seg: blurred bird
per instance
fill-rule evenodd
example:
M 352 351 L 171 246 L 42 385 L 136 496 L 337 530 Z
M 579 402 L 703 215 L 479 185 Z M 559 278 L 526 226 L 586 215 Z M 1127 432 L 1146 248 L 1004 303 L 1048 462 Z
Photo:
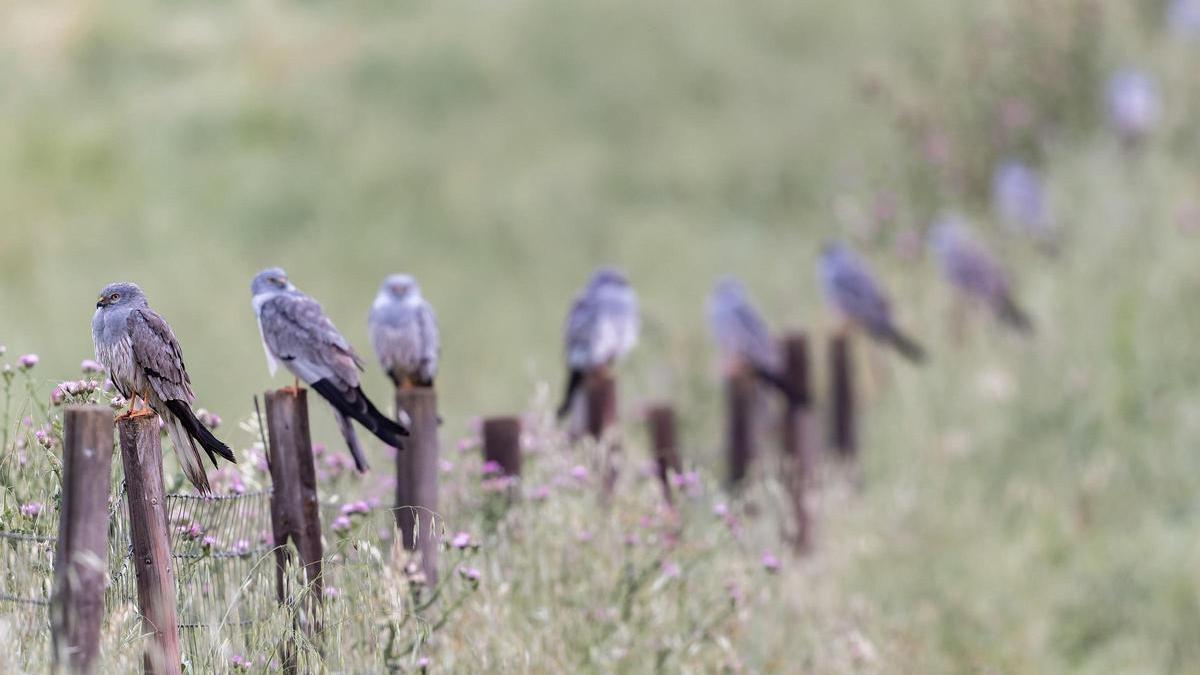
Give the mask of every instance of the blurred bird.
M 828 303 L 846 319 L 860 326 L 874 339 L 891 345 L 912 362 L 922 362 L 925 357 L 924 350 L 914 341 L 899 331 L 894 324 L 889 301 L 881 290 L 863 261 L 847 246 L 839 242 L 830 242 L 824 246 L 819 262 L 818 275 Z
M 978 243 L 969 236 L 962 222 L 957 217 L 944 217 L 932 226 L 929 237 L 929 245 L 940 265 L 945 279 L 967 296 L 978 299 L 988 306 L 1001 321 L 1023 333 L 1032 332 L 1032 324 L 1027 315 L 1014 301 L 1008 276 L 995 258 Z
M 305 381 L 332 405 L 341 431 L 360 473 L 369 467 L 350 421 L 354 419 L 385 443 L 398 449 L 403 449 L 402 437 L 408 435 L 408 430 L 381 413 L 361 389 L 359 375 L 363 361 L 324 312 L 320 304 L 297 289 L 281 268 L 269 268 L 259 273 L 251 282 L 252 302 L 258 321 L 269 370 L 273 377 L 280 361 L 297 377 L 293 391 L 299 391 L 299 380 Z
M 991 198 L 993 209 L 997 216 L 1010 230 L 1033 238 L 1053 250 L 1054 244 L 1053 225 L 1042 180 L 1039 174 L 1033 167 L 1016 160 L 1007 160 L 1000 163 L 993 174 Z
M 418 283 L 411 275 L 397 274 L 387 277 L 380 287 L 369 314 L 368 325 L 371 342 L 382 367 L 397 387 L 408 389 L 414 387 L 432 387 L 436 376 L 440 349 L 438 326 L 433 308 L 422 296 Z
M 1149 74 L 1133 68 L 1125 68 L 1115 72 L 1108 81 L 1106 92 L 1108 115 L 1110 122 L 1121 141 L 1128 146 L 1137 144 L 1149 134 L 1158 121 L 1160 112 L 1160 103 L 1157 85 Z
M 777 388 L 791 401 L 800 403 L 800 396 L 783 375 L 780 352 L 764 321 L 752 305 L 742 284 L 733 277 L 724 277 L 717 282 L 708 300 L 708 319 L 713 336 L 720 352 L 726 372 L 734 374 L 747 369 L 760 379 Z
M 108 285 L 100 292 L 92 322 L 92 335 L 97 359 L 107 371 L 116 390 L 129 401 L 129 410 L 125 416 L 134 417 L 152 414 L 145 409 L 138 410 L 139 397 L 162 419 L 184 473 L 199 493 L 208 494 L 211 490 L 197 443 L 206 451 L 213 464 L 217 466 L 216 455 L 236 464 L 232 450 L 218 439 L 200 421 L 189 405 L 195 400 L 178 341 L 167 322 L 149 307 L 144 293 L 135 283 L 121 282 Z
M 1177 34 L 1186 39 L 1200 38 L 1200 0 L 1172 0 L 1168 5 L 1166 14 L 1168 27 Z
M 576 392 L 587 374 L 609 368 L 633 349 L 637 342 L 640 325 L 639 305 L 636 294 L 622 273 L 612 267 L 601 267 L 595 272 L 587 285 L 575 299 L 569 313 L 565 329 L 566 353 L 568 376 L 565 393 L 557 412 L 560 419 L 567 415 Z

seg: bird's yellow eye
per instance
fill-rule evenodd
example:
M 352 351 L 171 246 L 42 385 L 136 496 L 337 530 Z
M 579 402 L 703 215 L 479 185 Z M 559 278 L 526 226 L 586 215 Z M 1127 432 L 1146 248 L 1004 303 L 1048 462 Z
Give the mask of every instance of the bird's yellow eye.
M 117 301 L 120 297 L 120 293 L 114 293 L 109 296 L 109 300 L 113 302 Z

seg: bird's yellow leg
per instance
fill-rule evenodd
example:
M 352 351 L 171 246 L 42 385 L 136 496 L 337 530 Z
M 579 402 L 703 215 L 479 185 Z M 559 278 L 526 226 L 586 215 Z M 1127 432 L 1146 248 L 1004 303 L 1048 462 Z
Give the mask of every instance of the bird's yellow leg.
M 149 416 L 155 414 L 146 402 L 145 395 L 141 397 L 143 406 L 139 409 L 136 408 L 136 403 L 139 397 L 136 393 L 133 396 L 133 402 L 129 415 L 130 418 Z

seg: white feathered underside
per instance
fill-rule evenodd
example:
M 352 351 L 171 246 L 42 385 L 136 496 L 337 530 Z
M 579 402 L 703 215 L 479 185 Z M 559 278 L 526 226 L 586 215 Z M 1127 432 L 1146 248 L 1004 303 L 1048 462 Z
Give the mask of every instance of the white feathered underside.
M 261 343 L 263 348 L 267 363 L 269 374 L 273 379 L 278 369 L 278 363 L 267 344 L 264 333 L 261 317 L 261 305 L 274 296 L 270 294 L 260 294 L 254 296 L 252 300 L 254 310 L 259 330 Z

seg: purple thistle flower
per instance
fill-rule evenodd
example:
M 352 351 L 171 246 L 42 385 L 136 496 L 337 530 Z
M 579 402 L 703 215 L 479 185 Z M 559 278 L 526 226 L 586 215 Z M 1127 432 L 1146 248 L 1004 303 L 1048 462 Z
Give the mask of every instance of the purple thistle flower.
M 20 513 L 24 516 L 31 519 L 36 519 L 42 512 L 44 508 L 42 504 L 38 502 L 30 502 L 20 506 Z
M 340 590 L 333 586 L 325 586 L 323 590 L 323 594 L 325 598 L 332 599 L 337 599 L 340 595 Z
M 581 465 L 576 465 L 571 468 L 569 474 L 575 481 L 583 483 L 588 481 L 590 475 L 588 469 Z
M 40 360 L 37 354 L 29 353 L 30 354 L 25 354 L 19 357 L 19 363 L 22 368 L 28 370 L 36 366 Z
M 452 472 L 454 468 L 454 464 L 448 460 L 443 459 L 439 461 L 439 470 L 443 473 L 448 473 Z
M 457 549 L 463 549 L 469 546 L 471 542 L 470 534 L 466 532 L 457 532 L 451 540 L 451 546 Z
M 487 460 L 482 464 L 481 473 L 486 476 L 489 475 L 498 475 L 503 472 L 503 468 L 500 463 L 494 460 Z
M 350 519 L 344 515 L 340 515 L 332 521 L 331 528 L 336 532 L 343 532 L 350 529 L 351 525 Z
M 781 562 L 775 555 L 770 552 L 764 552 L 762 559 L 762 564 L 765 570 L 770 573 L 775 573 L 779 571 L 781 567 Z
M 460 575 L 467 580 L 473 582 L 478 582 L 481 578 L 482 574 L 479 569 L 472 567 L 465 567 L 460 569 Z
M 86 359 L 81 362 L 81 369 L 84 374 L 96 374 L 104 372 L 104 368 L 103 365 L 96 361 L 91 359 Z

